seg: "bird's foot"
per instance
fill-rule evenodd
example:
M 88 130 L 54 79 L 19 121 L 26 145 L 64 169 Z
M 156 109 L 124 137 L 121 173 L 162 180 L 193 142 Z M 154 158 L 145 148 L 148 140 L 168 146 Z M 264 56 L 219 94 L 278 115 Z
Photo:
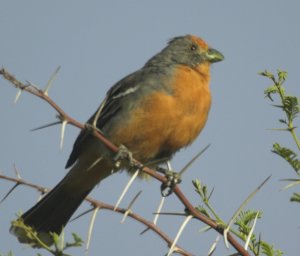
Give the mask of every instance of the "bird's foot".
M 171 170 L 166 169 L 159 167 L 158 166 L 157 171 L 164 174 L 167 179 L 167 182 L 161 184 L 161 195 L 164 197 L 171 195 L 176 185 L 181 183 L 181 175 Z
M 119 168 L 121 164 L 122 161 L 126 160 L 132 168 L 135 164 L 132 153 L 128 150 L 128 148 L 123 145 L 120 145 L 118 151 L 115 156 L 114 159 L 116 167 Z

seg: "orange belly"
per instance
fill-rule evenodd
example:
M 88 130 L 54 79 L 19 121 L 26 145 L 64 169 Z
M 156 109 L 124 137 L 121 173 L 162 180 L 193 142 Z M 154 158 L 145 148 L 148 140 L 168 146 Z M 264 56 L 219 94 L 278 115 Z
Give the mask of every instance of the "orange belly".
M 147 95 L 126 121 L 122 127 L 118 127 L 112 134 L 114 135 L 112 139 L 114 143 L 125 145 L 133 154 L 135 158 L 143 162 L 149 161 L 165 152 L 172 154 L 191 143 L 196 138 L 203 128 L 206 123 L 211 103 L 211 97 L 209 87 L 209 77 L 203 77 L 199 72 L 183 66 L 184 72 L 177 72 L 172 81 L 173 94 L 167 94 L 161 91 L 157 91 Z

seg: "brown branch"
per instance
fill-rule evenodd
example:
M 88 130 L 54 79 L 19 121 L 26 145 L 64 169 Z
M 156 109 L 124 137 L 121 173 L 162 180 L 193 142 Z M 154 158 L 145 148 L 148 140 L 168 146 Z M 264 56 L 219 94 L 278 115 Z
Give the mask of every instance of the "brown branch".
M 5 79 L 11 83 L 17 88 L 28 92 L 44 100 L 58 112 L 60 120 L 68 123 L 81 129 L 85 129 L 85 126 L 68 115 L 46 94 L 41 90 L 32 85 L 25 85 L 16 79 L 16 78 L 3 68 L 0 69 L 0 73 Z M 177 184 L 174 189 L 174 192 L 178 198 L 182 203 L 195 218 L 201 221 L 217 231 L 218 232 L 223 235 L 224 228 L 219 226 L 216 221 L 209 218 L 200 212 L 196 210 L 189 200 L 188 200 L 180 189 Z M 162 183 L 166 183 L 167 181 L 166 177 L 163 176 L 151 169 L 142 165 L 139 161 L 133 160 L 136 168 L 140 169 L 144 172 L 153 177 Z M 100 140 L 113 152 L 117 153 L 119 149 L 112 143 L 102 134 L 95 128 L 92 130 L 92 134 Z M 229 243 L 243 256 L 251 256 L 237 241 L 230 233 L 227 234 Z
M 156 225 L 152 222 L 144 218 L 136 213 L 130 212 L 128 216 L 143 224 L 149 229 L 150 229 L 158 235 L 166 242 L 169 247 L 171 246 L 173 242 L 168 236 L 165 232 L 164 232 Z M 27 181 L 23 179 L 10 177 L 5 175 L 0 174 L 0 179 L 1 179 L 13 182 L 16 184 L 23 185 L 35 189 L 43 194 L 51 190 L 47 188 Z M 108 210 L 113 212 L 117 212 L 121 214 L 126 214 L 124 213 L 128 210 L 127 209 L 121 208 L 119 207 L 115 209 L 115 206 L 111 205 L 95 199 L 91 197 L 87 197 L 85 200 L 90 203 L 93 207 L 98 207 L 99 209 L 103 209 Z M 193 254 L 188 252 L 182 248 L 178 246 L 176 246 L 176 252 L 180 253 L 181 255 L 188 256 L 192 256 Z

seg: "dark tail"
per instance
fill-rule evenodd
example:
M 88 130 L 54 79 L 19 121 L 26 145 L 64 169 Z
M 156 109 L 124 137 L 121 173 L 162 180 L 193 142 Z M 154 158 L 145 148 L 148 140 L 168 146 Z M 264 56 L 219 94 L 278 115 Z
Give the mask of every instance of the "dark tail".
M 30 227 L 37 232 L 37 235 L 41 241 L 47 245 L 51 245 L 53 240 L 49 233 L 50 232 L 60 234 L 73 214 L 85 198 L 94 187 L 97 184 L 112 173 L 113 166 L 111 162 L 104 159 L 95 162 L 95 154 L 92 152 L 87 150 L 82 158 L 82 161 L 78 161 L 58 185 L 53 189 L 33 207 L 23 214 L 20 218 L 13 222 L 10 229 L 11 233 L 15 235 L 21 243 L 28 243 L 36 245 L 30 236 L 28 236 L 28 229 L 23 224 Z
M 32 227 L 37 233 L 39 237 L 45 244 L 50 245 L 52 244 L 52 239 L 49 234 L 49 232 L 60 234 L 67 223 L 73 214 L 82 202 L 92 189 L 84 190 L 77 190 L 71 189 L 66 179 L 68 178 L 68 174 L 62 181 L 43 198 L 34 206 L 26 212 L 20 217 L 26 225 Z M 15 234 L 18 238 L 21 243 L 31 243 L 31 241 L 26 234 L 23 228 L 20 228 L 14 225 L 12 225 L 10 229 L 11 233 Z

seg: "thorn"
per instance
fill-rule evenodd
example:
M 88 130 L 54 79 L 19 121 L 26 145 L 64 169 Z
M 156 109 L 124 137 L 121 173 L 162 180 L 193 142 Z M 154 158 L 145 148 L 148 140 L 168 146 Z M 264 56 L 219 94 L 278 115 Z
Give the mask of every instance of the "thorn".
M 210 201 L 210 199 L 214 191 L 214 187 L 213 187 L 208 197 L 207 196 L 207 201 Z
M 160 215 L 175 216 L 185 216 L 186 218 L 187 214 L 186 213 L 178 212 L 161 212 L 159 213 L 157 212 L 152 213 L 155 215 Z
M 65 119 L 63 122 L 62 120 L 61 135 L 60 147 L 61 151 L 63 148 L 63 144 L 64 138 L 65 130 L 67 123 L 67 122 Z
M 59 71 L 61 67 L 62 66 L 58 66 L 54 72 L 51 76 L 48 82 L 47 81 L 46 87 L 44 91 L 44 93 L 47 97 L 48 96 L 48 92 L 51 86 Z
M 151 229 L 148 227 L 146 228 L 142 231 L 141 230 L 140 235 L 142 235 L 148 231 L 149 230 Z
M 93 127 L 97 128 L 95 127 L 97 127 L 97 123 L 101 113 L 107 101 L 107 97 L 106 97 L 101 104 L 98 109 L 96 113 L 92 123 Z
M 15 174 L 17 178 L 17 179 L 21 180 L 22 179 L 18 170 L 15 163 L 14 165 L 13 163 L 13 169 L 14 167 Z
M 141 189 L 132 200 L 129 204 L 125 213 L 124 214 L 124 215 L 121 221 L 122 225 L 125 221 L 125 220 L 129 213 L 133 212 L 132 211 L 131 209 L 134 203 L 140 195 L 142 193 Z
M 44 196 L 44 194 L 40 193 L 38 198 L 37 201 L 38 203 Z
M 170 256 L 175 250 L 177 242 L 185 227 L 188 223 L 193 217 L 192 215 L 188 215 L 183 222 L 177 233 L 177 234 L 168 252 L 167 256 Z
M 199 152 L 184 166 L 179 173 L 179 174 L 181 177 L 183 173 L 198 159 L 210 146 L 210 145 L 209 143 L 206 147 Z
M 227 233 L 229 232 L 230 228 L 233 224 L 236 218 L 240 213 L 242 210 L 249 202 L 257 193 L 262 187 L 271 177 L 271 175 L 270 175 L 248 196 L 236 211 L 232 217 L 227 225 L 226 229 L 224 229 L 223 235 L 225 244 L 228 249 L 229 247 L 229 245 L 227 237 Z
M 126 221 L 125 220 L 130 212 L 131 214 L 132 212 L 132 210 L 131 209 L 127 209 L 124 214 L 122 219 L 120 223 L 122 224 Z
M 298 179 L 286 179 L 283 181 L 295 181 L 293 182 L 292 182 L 282 188 L 281 190 L 285 190 L 290 188 L 296 185 L 299 185 L 300 184 L 300 180 Z
M 93 207 L 89 209 L 78 215 L 70 220 L 70 222 L 72 222 L 85 215 L 86 214 L 87 214 L 95 209 L 95 207 Z
M 300 184 L 300 180 L 296 179 L 293 179 L 296 181 L 289 183 L 291 184 L 288 184 L 281 189 L 282 190 L 286 190 L 292 187 Z M 288 181 L 288 179 L 284 180 L 287 181 Z
M 171 163 L 169 159 L 166 163 L 167 167 L 167 168 L 170 172 L 172 169 Z
M 140 190 L 132 200 L 128 206 L 128 210 L 130 207 L 131 209 L 133 205 L 142 192 L 142 190 Z
M 218 242 L 220 238 L 220 235 L 217 235 L 217 236 L 208 253 L 208 256 L 211 256 L 215 250 Z
M 207 226 L 205 226 L 198 231 L 200 232 L 206 232 L 211 229 L 211 227 L 206 225 Z
M 118 200 L 114 208 L 115 211 L 119 206 L 119 205 L 124 197 L 130 186 L 137 176 L 139 172 L 139 168 L 132 176 L 125 187 Z
M 88 237 L 87 239 L 85 251 L 86 251 L 86 255 L 88 255 L 89 246 L 90 246 L 91 237 L 95 221 L 96 217 L 97 214 L 100 209 L 99 207 L 95 207 L 92 215 L 89 227 L 88 233 Z
M 55 125 L 63 123 L 61 121 L 57 121 L 52 123 L 51 123 L 40 126 L 32 129 L 29 131 L 35 131 L 50 127 Z
M 87 171 L 91 170 L 93 167 L 103 159 L 103 156 L 101 156 L 95 160 L 86 170 Z
M 161 213 L 161 211 L 165 201 L 165 197 L 161 197 L 161 199 L 159 205 L 157 209 L 157 213 L 158 213 L 157 215 L 155 215 L 153 222 L 156 226 L 159 217 L 159 213 Z
M 18 188 L 16 187 L 20 185 L 20 183 L 16 183 L 6 194 L 1 200 L 0 203 L 0 205 L 4 202 L 7 197 L 12 193 L 15 188 Z
M 153 167 L 151 166 L 156 166 L 163 163 L 167 163 L 170 159 L 169 157 L 164 157 L 166 158 L 162 158 L 150 161 L 144 164 L 144 166 Z
M 165 197 L 161 197 L 161 199 L 156 212 L 158 213 L 156 214 L 155 215 L 153 220 L 153 224 L 156 225 L 160 214 L 165 201 Z M 148 231 L 149 230 L 151 229 L 148 227 L 146 228 L 139 234 L 142 235 Z
M 259 213 L 258 211 L 253 222 L 252 228 L 251 229 L 247 237 L 246 242 L 244 248 L 246 251 L 248 248 L 248 246 L 250 242 L 252 234 L 253 234 L 255 227 L 259 214 Z
M 229 249 L 229 245 L 227 236 L 229 229 L 226 228 L 223 233 L 224 241 L 226 248 Z
M 14 100 L 14 104 L 16 104 L 19 99 L 21 95 L 22 91 L 23 90 L 19 89 L 16 95 Z
M 261 233 L 259 233 L 259 235 L 258 244 L 261 245 Z M 257 256 L 258 255 L 260 255 L 260 252 L 261 246 L 258 246 Z
M 266 130 L 273 131 L 285 131 L 283 132 L 288 131 L 289 132 L 290 131 L 289 128 L 270 128 Z

